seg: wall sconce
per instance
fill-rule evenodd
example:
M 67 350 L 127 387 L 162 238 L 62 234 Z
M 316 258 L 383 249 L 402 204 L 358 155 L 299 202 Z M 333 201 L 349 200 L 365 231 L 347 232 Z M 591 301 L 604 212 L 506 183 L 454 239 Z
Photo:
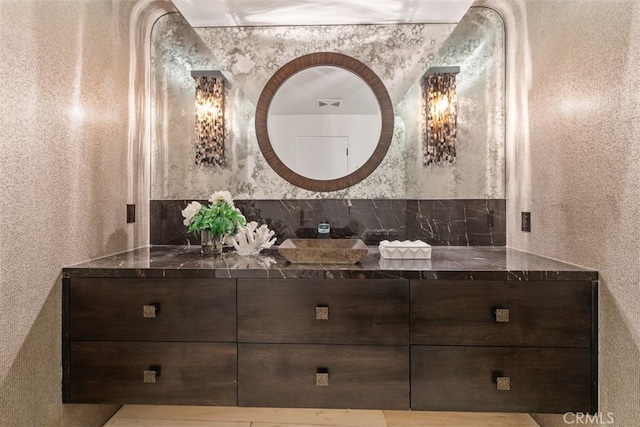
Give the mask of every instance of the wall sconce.
M 220 71 L 192 71 L 191 75 L 195 80 L 195 136 L 196 150 L 195 163 L 199 165 L 223 165 L 225 160 L 225 122 L 224 118 L 225 108 L 225 85 L 226 79 Z
M 423 79 L 423 116 L 426 120 L 423 142 L 423 165 L 446 163 L 450 164 L 455 161 L 456 153 L 457 111 L 456 76 L 460 71 L 460 67 L 439 67 L 429 69 Z

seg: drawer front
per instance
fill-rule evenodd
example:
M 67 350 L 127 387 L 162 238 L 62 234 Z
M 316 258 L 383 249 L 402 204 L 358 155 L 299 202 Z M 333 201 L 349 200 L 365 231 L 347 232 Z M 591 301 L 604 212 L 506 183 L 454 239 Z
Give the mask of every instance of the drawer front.
M 407 281 L 399 280 L 238 280 L 238 341 L 260 343 L 310 343 L 333 344 L 372 344 L 405 345 L 409 343 L 409 290 Z
M 78 340 L 192 341 L 236 341 L 236 298 L 235 279 L 162 279 L 142 278 L 138 279 L 110 278 L 73 278 L 70 285 L 70 338 Z
M 407 409 L 409 404 L 409 346 L 378 346 L 312 345 L 238 344 L 239 381 L 238 394 L 238 405 L 243 406 L 341 408 L 384 409 Z
M 70 358 L 70 391 L 69 402 L 74 403 L 153 404 L 228 405 L 237 405 L 237 348 L 235 344 L 225 343 L 162 343 L 140 342 L 100 342 L 85 341 L 71 343 Z
M 518 346 L 589 347 L 591 342 L 591 282 L 543 281 L 539 282 L 501 281 L 444 281 L 411 281 L 411 343 L 416 344 L 441 345 Z
M 541 348 L 473 347 L 450 347 L 412 346 L 411 363 L 411 408 L 415 410 L 450 411 L 489 411 L 543 413 L 588 412 L 593 408 L 591 400 L 591 355 L 587 349 L 573 348 L 557 349 Z

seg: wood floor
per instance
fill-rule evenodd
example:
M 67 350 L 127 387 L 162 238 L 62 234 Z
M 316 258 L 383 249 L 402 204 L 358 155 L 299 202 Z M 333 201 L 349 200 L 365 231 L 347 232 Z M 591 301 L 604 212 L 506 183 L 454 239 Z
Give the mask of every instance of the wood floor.
M 184 406 L 160 406 L 126 405 L 106 423 L 104 427 L 273 427 L 309 427 L 313 426 L 348 427 L 538 427 L 537 423 L 527 414 L 477 413 L 441 412 L 382 411 L 376 410 L 340 410 L 306 409 L 254 408 Z

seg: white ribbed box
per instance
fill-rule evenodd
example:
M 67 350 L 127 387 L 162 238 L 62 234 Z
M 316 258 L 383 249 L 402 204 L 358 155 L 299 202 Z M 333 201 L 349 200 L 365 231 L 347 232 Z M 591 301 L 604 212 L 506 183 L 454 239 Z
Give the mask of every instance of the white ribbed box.
M 420 240 L 412 241 L 407 240 L 401 241 L 396 240 L 394 241 L 382 240 L 379 245 L 380 256 L 387 259 L 401 259 L 406 260 L 427 259 L 431 259 L 431 253 L 432 249 L 430 245 Z

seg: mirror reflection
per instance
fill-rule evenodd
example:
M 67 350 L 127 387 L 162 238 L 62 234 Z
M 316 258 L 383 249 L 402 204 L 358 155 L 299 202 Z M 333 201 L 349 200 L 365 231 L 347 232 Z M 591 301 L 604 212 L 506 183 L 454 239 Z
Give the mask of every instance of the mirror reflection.
M 271 102 L 268 113 L 267 126 L 270 141 L 277 156 L 289 169 L 306 178 L 322 180 L 328 180 L 343 177 L 359 169 L 373 154 L 380 136 L 382 125 L 380 107 L 372 90 L 359 76 L 347 70 L 334 66 L 318 66 L 305 69 L 293 75 L 278 88 Z
M 325 192 L 341 190 L 352 186 L 369 176 L 380 164 L 388 151 L 393 134 L 394 120 L 393 108 L 389 94 L 382 80 L 365 64 L 349 56 L 331 52 L 318 52 L 297 57 L 277 70 L 265 85 L 258 102 L 255 119 L 256 135 L 260 149 L 266 161 L 281 178 L 298 187 L 308 190 Z M 303 116 L 315 116 L 319 123 L 348 122 L 346 126 L 323 128 L 317 123 L 311 128 L 302 128 Z M 344 103 L 344 109 L 357 113 L 353 115 L 336 115 L 334 111 L 342 109 Z M 277 94 L 284 101 L 273 104 Z M 285 119 L 274 118 L 279 113 L 284 113 Z M 320 108 L 330 113 L 315 114 Z M 300 117 L 292 112 L 304 113 Z M 365 125 L 374 128 L 365 130 Z M 338 166 L 332 165 L 333 161 L 338 162 Z M 276 122 L 284 122 L 282 127 Z M 281 138 L 279 132 L 285 133 Z
M 166 14 L 155 23 L 151 36 L 150 103 L 149 129 L 151 198 L 156 199 L 207 199 L 213 188 L 225 188 L 241 199 L 317 199 L 348 196 L 354 199 L 501 199 L 505 197 L 505 36 L 502 18 L 492 9 L 473 6 L 457 26 L 427 25 L 328 27 L 245 28 L 240 31 L 229 28 L 199 28 L 197 34 L 179 14 Z M 279 160 L 279 156 L 272 151 L 267 128 L 267 116 L 273 95 L 288 78 L 301 71 L 326 66 L 341 68 L 361 77 L 378 96 L 383 126 L 373 158 L 355 172 L 338 179 L 311 179 L 300 176 Z M 422 160 L 424 120 L 421 114 L 423 95 L 420 84 L 422 76 L 431 67 L 445 67 L 454 65 L 462 67 L 457 85 L 459 114 L 457 134 L 458 158 L 452 167 L 425 167 Z M 228 161 L 224 167 L 204 167 L 194 163 L 195 146 L 193 113 L 194 103 L 194 84 L 190 69 L 222 70 L 229 79 L 226 152 Z M 354 56 L 336 55 L 328 52 L 343 52 Z

